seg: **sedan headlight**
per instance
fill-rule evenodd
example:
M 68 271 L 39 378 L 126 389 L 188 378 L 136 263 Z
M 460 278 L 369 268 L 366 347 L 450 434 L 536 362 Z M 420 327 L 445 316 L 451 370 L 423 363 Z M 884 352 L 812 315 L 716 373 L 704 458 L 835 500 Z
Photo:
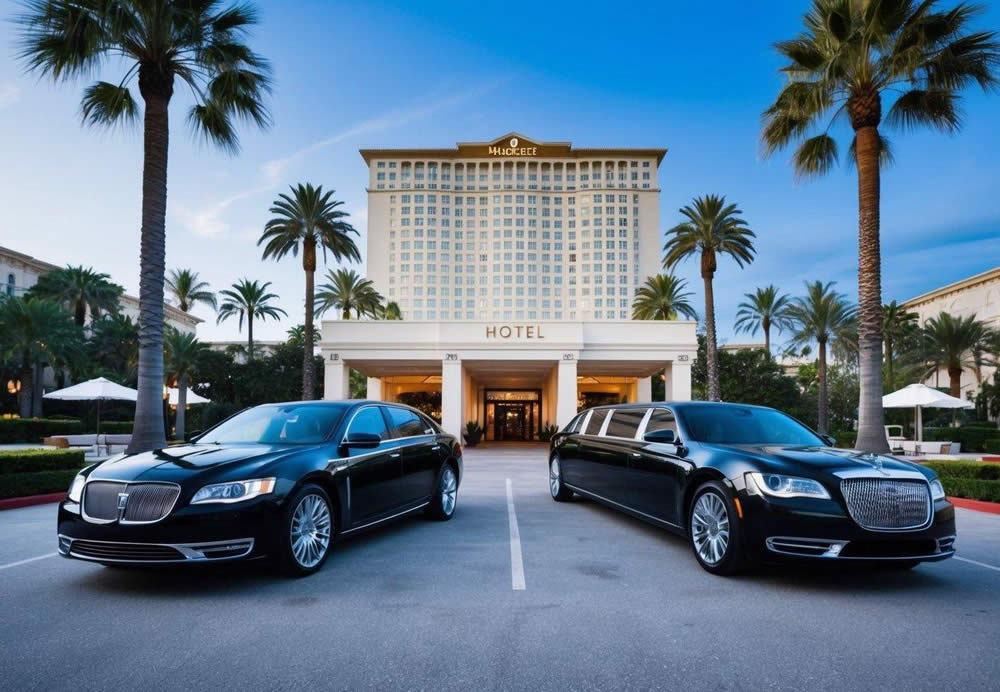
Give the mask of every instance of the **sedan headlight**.
M 264 478 L 207 485 L 196 492 L 190 504 L 209 503 L 233 503 L 240 502 L 271 493 L 275 485 L 275 478 Z
M 82 473 L 78 473 L 75 477 L 72 482 L 68 492 L 68 500 L 77 503 L 81 502 L 83 489 L 87 478 Z
M 762 493 L 770 496 L 786 498 L 797 497 L 807 497 L 821 499 L 830 499 L 830 495 L 824 487 L 817 481 L 810 479 L 779 474 L 753 472 L 746 475 L 752 480 L 747 484 L 749 489 L 753 485 Z
M 945 499 L 946 494 L 942 484 L 939 479 L 935 478 L 930 483 L 931 496 L 934 501 Z

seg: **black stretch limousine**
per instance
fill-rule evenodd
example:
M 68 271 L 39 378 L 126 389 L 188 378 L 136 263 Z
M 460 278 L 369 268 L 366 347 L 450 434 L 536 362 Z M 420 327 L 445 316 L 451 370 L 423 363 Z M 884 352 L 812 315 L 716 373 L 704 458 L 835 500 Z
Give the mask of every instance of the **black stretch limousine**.
M 371 401 L 297 402 L 257 406 L 236 414 L 187 444 L 133 455 L 119 455 L 84 469 L 75 479 L 58 513 L 58 546 L 62 556 L 112 565 L 145 565 L 270 558 L 291 575 L 309 574 L 322 567 L 334 539 L 422 509 L 435 519 L 450 520 L 455 510 L 463 465 L 459 443 L 419 411 L 402 405 Z
M 594 408 L 581 413 L 551 441 L 549 461 L 550 490 L 554 500 L 567 501 L 577 493 L 688 537 L 700 565 L 714 574 L 730 574 L 753 562 L 804 561 L 857 561 L 909 568 L 921 562 L 942 560 L 954 555 L 955 529 L 954 511 L 932 469 L 890 457 L 832 448 L 832 439 L 822 437 L 787 415 L 769 408 L 725 403 L 685 402 L 668 404 L 637 404 Z

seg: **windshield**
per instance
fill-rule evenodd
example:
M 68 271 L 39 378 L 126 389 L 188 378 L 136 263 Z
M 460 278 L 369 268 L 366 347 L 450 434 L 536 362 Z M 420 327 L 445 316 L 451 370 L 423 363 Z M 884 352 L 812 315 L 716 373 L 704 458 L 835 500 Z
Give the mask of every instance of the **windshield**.
M 216 443 L 313 444 L 324 441 L 342 417 L 345 405 L 288 404 L 256 407 L 242 412 L 227 420 L 198 439 L 197 443 Z
M 802 445 L 809 446 L 824 445 L 823 439 L 792 418 L 776 410 L 733 406 L 692 406 L 681 411 L 687 431 L 693 440 L 710 443 L 758 445 Z

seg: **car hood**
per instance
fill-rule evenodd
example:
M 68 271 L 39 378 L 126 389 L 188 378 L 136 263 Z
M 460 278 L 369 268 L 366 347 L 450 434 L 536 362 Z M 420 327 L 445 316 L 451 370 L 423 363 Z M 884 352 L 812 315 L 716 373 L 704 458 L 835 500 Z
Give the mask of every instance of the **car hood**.
M 771 471 L 792 473 L 797 469 L 831 473 L 844 470 L 916 471 L 926 476 L 931 475 L 924 467 L 886 455 L 875 455 L 856 450 L 840 449 L 822 446 L 754 445 L 705 445 L 718 450 L 738 451 L 766 464 Z
M 252 471 L 292 454 L 302 451 L 305 447 L 298 445 L 239 444 L 228 445 L 206 444 L 191 444 L 175 446 L 136 454 L 115 456 L 101 463 L 92 470 L 91 477 L 113 480 L 136 481 L 164 481 L 181 482 L 187 479 L 202 476 L 219 476 L 237 469 Z

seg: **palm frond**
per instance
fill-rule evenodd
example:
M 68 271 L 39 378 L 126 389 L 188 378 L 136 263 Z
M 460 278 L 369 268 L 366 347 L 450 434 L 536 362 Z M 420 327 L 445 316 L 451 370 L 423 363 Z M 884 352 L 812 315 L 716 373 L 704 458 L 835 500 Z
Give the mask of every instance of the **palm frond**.
M 828 135 L 822 134 L 805 140 L 796 151 L 793 157 L 793 162 L 797 177 L 801 179 L 808 179 L 822 176 L 831 170 L 838 160 L 838 148 L 835 140 Z
M 98 125 L 111 126 L 117 124 L 133 124 L 138 120 L 139 110 L 136 103 L 127 87 L 115 85 L 108 82 L 99 81 L 85 89 L 81 105 L 82 118 L 85 124 L 94 126 Z
M 921 125 L 928 125 L 945 132 L 954 133 L 961 127 L 961 114 L 957 105 L 958 95 L 951 91 L 939 89 L 935 90 L 913 89 L 906 92 L 897 99 L 886 116 L 886 124 L 908 130 Z

